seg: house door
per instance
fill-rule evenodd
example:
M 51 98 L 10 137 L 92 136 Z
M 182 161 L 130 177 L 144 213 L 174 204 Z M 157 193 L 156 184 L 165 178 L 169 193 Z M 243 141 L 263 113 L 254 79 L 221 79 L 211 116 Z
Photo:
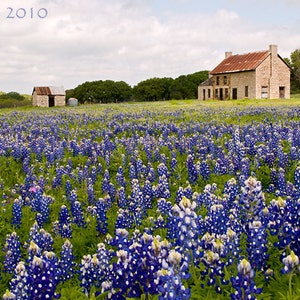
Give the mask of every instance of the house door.
M 223 100 L 223 90 L 221 87 L 219 91 L 220 96 L 220 100 Z
M 233 88 L 232 91 L 232 99 L 235 99 L 236 101 L 237 97 L 237 88 Z
M 49 107 L 51 107 L 55 106 L 55 97 L 51 95 L 49 97 Z
M 279 97 L 280 99 L 284 99 L 285 97 L 285 88 L 286 87 L 283 86 L 279 87 Z
M 206 100 L 206 93 L 204 88 L 203 91 L 203 100 Z

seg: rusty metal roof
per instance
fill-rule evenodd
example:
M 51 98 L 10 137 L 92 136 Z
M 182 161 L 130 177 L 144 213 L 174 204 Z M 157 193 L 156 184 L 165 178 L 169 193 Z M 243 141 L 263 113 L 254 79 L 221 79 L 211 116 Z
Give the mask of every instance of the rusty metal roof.
M 34 87 L 33 92 L 36 91 L 37 94 L 40 95 L 65 95 L 65 91 L 63 87 L 45 86 L 40 86 L 38 87 Z
M 229 73 L 247 71 L 255 70 L 270 54 L 270 51 L 261 51 L 259 52 L 254 52 L 245 54 L 237 55 L 233 55 L 226 58 L 209 73 L 212 75 L 221 74 L 225 73 Z

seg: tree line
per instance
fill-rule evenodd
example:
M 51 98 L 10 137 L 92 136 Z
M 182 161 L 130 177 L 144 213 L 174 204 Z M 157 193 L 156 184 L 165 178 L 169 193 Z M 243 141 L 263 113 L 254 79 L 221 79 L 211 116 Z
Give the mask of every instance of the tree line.
M 291 66 L 291 93 L 298 94 L 300 93 L 300 49 L 297 49 L 291 53 L 290 58 L 287 58 L 285 59 L 287 63 Z
M 133 87 L 123 81 L 101 80 L 89 82 L 85 82 L 77 86 L 76 88 L 66 91 L 66 95 L 67 99 L 72 97 L 77 98 L 80 103 L 106 103 L 132 101 L 158 101 L 174 99 L 196 99 L 198 92 L 198 84 L 208 79 L 208 71 L 201 71 L 187 75 L 182 75 L 175 79 L 167 77 L 161 78 L 153 78 L 142 81 Z
M 111 80 L 101 80 L 89 82 L 88 81 L 77 86 L 76 88 L 66 91 L 66 95 L 67 99 L 73 97 L 77 98 L 80 103 L 107 103 L 114 102 L 137 101 L 158 101 L 174 99 L 196 99 L 198 96 L 198 85 L 209 77 L 209 71 L 201 71 L 192 74 L 180 76 L 175 79 L 167 77 L 161 78 L 153 78 L 142 81 L 133 87 L 123 81 L 116 82 Z M 300 48 L 291 53 L 290 58 L 285 58 L 285 60 L 291 68 L 291 93 L 293 94 L 300 93 Z

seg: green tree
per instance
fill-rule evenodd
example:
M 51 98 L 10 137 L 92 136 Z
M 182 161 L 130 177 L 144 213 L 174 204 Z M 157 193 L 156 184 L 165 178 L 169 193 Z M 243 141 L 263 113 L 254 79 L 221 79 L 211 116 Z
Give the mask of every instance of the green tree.
M 170 89 L 173 79 L 171 78 L 152 78 L 141 82 L 136 85 L 133 89 L 134 99 L 140 101 L 153 101 L 170 100 Z
M 78 86 L 73 90 L 72 97 L 76 97 L 80 103 L 108 103 L 115 102 L 126 101 L 130 100 L 132 93 L 132 88 L 128 84 L 123 81 L 115 82 L 111 80 L 101 81 L 103 80 L 97 80 L 99 81 L 86 82 Z
M 182 75 L 175 79 L 172 85 L 171 92 L 171 98 L 176 99 L 197 99 L 198 95 L 198 86 L 201 82 L 205 81 L 208 77 L 208 71 L 201 71 L 192 74 L 186 75 Z
M 21 101 L 25 99 L 25 97 L 24 96 L 19 94 L 20 93 L 14 92 L 13 91 L 8 93 L 2 94 L 0 95 L 0 99 L 12 99 Z
M 292 92 L 300 92 L 300 49 L 298 49 L 291 53 L 291 65 L 292 69 L 291 76 L 291 86 Z

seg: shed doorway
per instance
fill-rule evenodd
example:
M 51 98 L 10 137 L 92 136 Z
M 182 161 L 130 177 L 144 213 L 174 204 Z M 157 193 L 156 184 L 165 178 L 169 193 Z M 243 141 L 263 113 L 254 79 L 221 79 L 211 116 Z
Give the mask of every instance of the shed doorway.
M 49 107 L 51 107 L 55 106 L 55 96 L 49 95 Z

